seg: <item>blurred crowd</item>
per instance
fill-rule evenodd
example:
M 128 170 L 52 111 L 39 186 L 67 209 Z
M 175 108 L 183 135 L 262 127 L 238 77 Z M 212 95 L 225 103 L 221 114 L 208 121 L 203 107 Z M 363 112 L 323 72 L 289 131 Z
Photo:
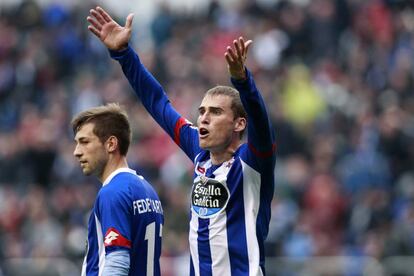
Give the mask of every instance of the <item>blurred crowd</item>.
M 276 188 L 272 208 L 272 216 L 266 247 L 267 256 L 305 257 L 341 255 L 370 256 L 380 260 L 387 256 L 414 255 L 414 6 L 410 0 L 244 0 L 227 4 L 223 1 L 211 1 L 206 10 L 195 13 L 170 9 L 167 1 L 159 6 L 151 22 L 141 25 L 135 21 L 132 45 L 139 53 L 143 62 L 162 84 L 176 108 L 191 121 L 196 122 L 197 108 L 205 91 L 216 84 L 230 85 L 224 58 L 225 47 L 240 35 L 254 41 L 247 63 L 266 101 L 277 136 Z M 18 4 L 0 8 L 0 259 L 16 257 L 62 257 L 80 263 L 84 254 L 86 234 L 86 222 L 100 184 L 92 177 L 84 177 L 72 153 L 74 146 L 70 123 L 73 115 L 87 108 L 109 102 L 118 102 L 126 108 L 132 122 L 133 139 L 128 158 L 129 165 L 153 184 L 160 195 L 165 213 L 163 256 L 183 256 L 188 252 L 187 231 L 192 165 L 139 103 L 116 62 L 110 59 L 107 51 L 94 36 L 88 33 L 86 17 L 93 3 L 64 6 L 56 2 L 41 6 L 34 0 L 25 0 Z M 123 25 L 125 17 L 119 17 L 118 22 Z

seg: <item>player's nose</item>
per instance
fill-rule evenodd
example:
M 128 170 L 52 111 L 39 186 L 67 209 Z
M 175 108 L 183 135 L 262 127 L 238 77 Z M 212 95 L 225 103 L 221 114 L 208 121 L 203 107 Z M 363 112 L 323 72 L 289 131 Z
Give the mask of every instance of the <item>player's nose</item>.
M 74 151 L 73 150 L 73 155 L 78 158 L 82 155 L 81 152 L 81 151 L 78 145 L 76 145 Z
M 200 116 L 200 123 L 204 124 L 208 124 L 210 119 L 209 118 L 209 114 L 210 113 L 206 112 L 201 115 Z

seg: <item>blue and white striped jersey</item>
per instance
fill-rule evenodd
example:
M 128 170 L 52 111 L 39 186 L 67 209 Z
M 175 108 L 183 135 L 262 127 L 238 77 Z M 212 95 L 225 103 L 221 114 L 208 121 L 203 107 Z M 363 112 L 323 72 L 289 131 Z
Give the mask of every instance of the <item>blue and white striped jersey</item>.
M 271 202 L 274 191 L 275 146 L 274 139 L 274 132 L 271 126 L 263 100 L 255 85 L 251 74 L 247 70 L 247 80 L 240 82 L 232 79 L 233 84 L 239 92 L 244 107 L 248 115 L 247 143 L 241 145 L 230 160 L 219 165 L 212 165 L 209 152 L 200 148 L 197 129 L 174 109 L 170 103 L 162 87 L 141 63 L 137 54 L 130 48 L 120 52 L 110 51 L 111 57 L 119 61 L 127 78 L 145 107 L 157 122 L 182 149 L 195 165 L 191 197 L 191 212 L 189 240 L 191 257 L 190 275 L 264 275 L 264 241 L 267 235 L 271 212 Z
M 160 275 L 160 269 L 159 260 L 161 252 L 161 245 L 162 227 L 164 220 L 161 203 L 156 193 L 150 184 L 133 170 L 126 168 L 121 168 L 113 172 L 104 182 L 98 194 L 89 220 L 88 231 L 87 249 L 82 269 L 82 275 L 93 276 L 102 274 L 105 264 L 105 256 L 115 251 L 124 250 L 129 251 L 130 261 L 129 275 Z

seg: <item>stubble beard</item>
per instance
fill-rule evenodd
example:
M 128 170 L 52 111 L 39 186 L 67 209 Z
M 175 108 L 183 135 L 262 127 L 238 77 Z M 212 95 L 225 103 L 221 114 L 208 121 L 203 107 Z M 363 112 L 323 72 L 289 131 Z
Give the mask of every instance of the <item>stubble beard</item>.
M 101 160 L 96 162 L 93 164 L 88 163 L 88 166 L 83 168 L 83 174 L 86 176 L 91 176 L 91 175 L 95 176 L 99 178 L 103 173 L 105 166 L 106 163 L 103 161 Z

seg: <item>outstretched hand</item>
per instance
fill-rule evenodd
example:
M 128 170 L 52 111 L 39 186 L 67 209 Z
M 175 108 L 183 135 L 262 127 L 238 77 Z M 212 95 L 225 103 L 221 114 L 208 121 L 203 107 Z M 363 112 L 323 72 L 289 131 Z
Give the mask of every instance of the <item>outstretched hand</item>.
M 224 55 L 228 65 L 228 69 L 231 77 L 238 80 L 242 80 L 246 79 L 245 64 L 246 59 L 248 50 L 251 44 L 252 44 L 252 40 L 245 41 L 243 37 L 239 37 L 239 39 L 233 41 L 233 47 L 228 46 Z
M 126 22 L 124 27 L 121 26 L 116 22 L 111 17 L 105 10 L 98 6 L 96 9 L 90 9 L 90 15 L 86 18 L 90 25 L 88 25 L 88 29 L 100 39 L 106 47 L 112 50 L 118 51 L 126 49 L 131 36 L 132 22 L 134 14 L 129 14 L 126 19 Z

